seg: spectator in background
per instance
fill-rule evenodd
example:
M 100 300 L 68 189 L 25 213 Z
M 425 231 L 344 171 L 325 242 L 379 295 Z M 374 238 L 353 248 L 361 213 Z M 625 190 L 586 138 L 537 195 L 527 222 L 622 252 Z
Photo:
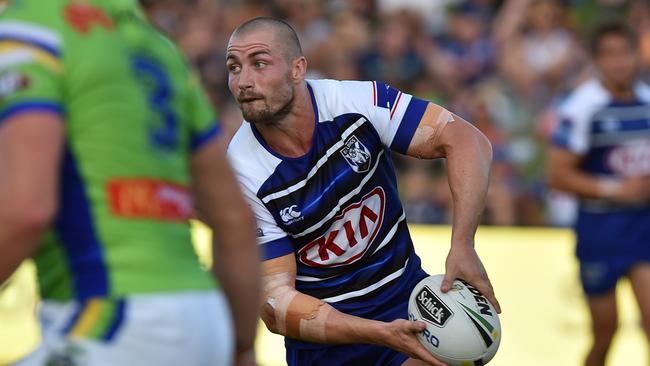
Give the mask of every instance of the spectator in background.
M 572 80 L 571 76 L 581 59 L 579 44 L 573 34 L 566 26 L 563 17 L 565 10 L 556 0 L 510 0 L 505 4 L 501 17 L 506 19 L 502 22 L 497 22 L 496 37 L 501 49 L 498 61 L 502 72 L 525 97 L 530 100 L 534 110 L 538 111 L 546 105 L 553 97 L 567 88 Z
M 628 277 L 639 305 L 644 330 L 650 340 L 650 247 L 648 243 L 650 236 L 650 87 L 637 79 L 639 60 L 637 39 L 633 32 L 620 23 L 611 23 L 599 27 L 594 34 L 592 49 L 600 78 L 590 80 L 572 92 L 560 110 L 561 122 L 553 139 L 554 146 L 549 150 L 548 171 L 548 182 L 551 187 L 573 193 L 580 197 L 580 208 L 575 229 L 577 236 L 577 256 L 580 261 L 580 274 L 591 315 L 594 340 L 586 360 L 586 366 L 602 366 L 617 326 L 616 283 L 624 276 Z
M 633 1 L 629 7 L 627 13 L 627 23 L 633 26 L 639 38 L 639 49 L 641 64 L 641 76 L 645 82 L 650 81 L 650 4 L 644 0 L 639 1 Z
M 325 2 L 318 0 L 295 0 L 291 1 L 280 1 L 276 2 L 279 15 L 295 26 L 296 31 L 302 44 L 305 45 L 303 51 L 309 57 L 320 45 L 323 42 L 330 37 L 331 31 L 331 23 L 325 18 Z
M 356 62 L 362 53 L 367 51 L 371 41 L 371 29 L 368 20 L 363 18 L 355 12 L 351 10 L 344 10 L 334 15 L 332 22 L 332 31 L 329 38 L 324 41 L 317 47 L 312 48 L 311 57 L 314 61 L 310 64 L 310 68 L 315 69 L 309 73 L 324 77 L 345 80 L 352 80 L 360 78 Z
M 488 14 L 481 8 L 470 3 L 464 3 L 452 8 L 447 30 L 438 39 L 437 57 L 432 57 L 432 62 L 439 65 L 432 65 L 434 69 L 442 66 L 441 77 L 450 77 L 456 80 L 455 87 L 460 88 L 471 86 L 490 73 L 494 56 L 494 49 L 491 37 L 486 22 Z
M 444 171 L 439 162 L 434 162 L 423 160 L 419 160 L 412 158 L 407 158 L 405 161 L 407 168 L 402 172 L 404 192 L 404 208 L 407 222 L 415 224 L 449 224 L 451 217 L 451 194 Z
M 448 19 L 446 10 L 449 6 L 463 2 L 463 0 L 377 0 L 378 7 L 381 14 L 393 13 L 401 11 L 406 11 L 417 15 L 419 21 L 421 21 L 426 29 L 427 33 L 436 34 L 443 32 L 446 27 Z
M 650 56 L 650 46 L 648 7 L 646 0 L 571 0 L 567 1 L 539 0 L 363 0 L 318 2 L 313 0 L 247 0 L 237 1 L 215 0 L 156 0 L 157 18 L 166 30 L 179 40 L 188 54 L 197 55 L 192 61 L 201 75 L 213 102 L 220 110 L 225 135 L 230 136 L 242 121 L 241 113 L 226 91 L 223 53 L 229 32 L 246 19 L 262 15 L 281 16 L 297 24 L 305 47 L 309 50 L 310 78 L 379 79 L 393 83 L 410 93 L 461 110 L 471 110 L 469 95 L 479 91 L 497 128 L 503 135 L 503 145 L 509 158 L 502 162 L 509 172 L 509 188 L 516 193 L 515 210 L 518 224 L 543 225 L 543 175 L 544 137 L 552 124 L 552 107 L 565 93 L 587 77 L 592 70 L 586 65 L 580 31 L 588 29 L 598 18 L 628 14 L 629 21 L 640 33 L 644 78 L 649 78 Z M 212 31 L 208 38 L 203 29 Z M 205 24 L 201 28 L 190 23 Z
M 385 15 L 380 19 L 379 27 L 373 48 L 360 59 L 358 67 L 360 71 L 361 78 L 365 80 L 381 80 L 400 89 L 410 90 L 417 79 L 423 74 L 423 63 L 415 49 L 415 40 L 417 24 L 417 19 L 410 12 L 399 12 Z M 415 26 L 406 26 L 415 24 Z

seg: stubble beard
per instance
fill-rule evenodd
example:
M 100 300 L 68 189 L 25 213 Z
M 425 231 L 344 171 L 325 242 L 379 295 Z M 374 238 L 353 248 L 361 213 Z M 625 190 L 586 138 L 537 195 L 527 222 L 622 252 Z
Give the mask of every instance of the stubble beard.
M 282 106 L 275 111 L 272 110 L 266 99 L 262 99 L 264 106 L 260 109 L 255 109 L 251 106 L 241 106 L 242 113 L 245 120 L 251 123 L 269 126 L 273 126 L 278 124 L 282 120 L 292 111 L 294 105 L 295 95 L 293 88 L 289 88 L 288 97 L 287 95 L 286 101 Z

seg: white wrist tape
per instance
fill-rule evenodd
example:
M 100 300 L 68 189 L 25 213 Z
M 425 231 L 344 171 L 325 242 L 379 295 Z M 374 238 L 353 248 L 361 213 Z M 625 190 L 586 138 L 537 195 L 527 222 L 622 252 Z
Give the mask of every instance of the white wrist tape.
M 265 289 L 266 302 L 273 310 L 276 326 L 279 333 L 288 336 L 309 340 L 325 340 L 325 327 L 328 316 L 332 308 L 325 306 L 325 302 L 298 292 L 293 286 L 294 278 L 288 274 L 284 273 L 280 273 L 275 275 L 265 277 Z
M 597 188 L 599 195 L 605 198 L 611 198 L 618 194 L 622 187 L 622 183 L 620 180 L 613 178 L 599 178 L 597 184 Z

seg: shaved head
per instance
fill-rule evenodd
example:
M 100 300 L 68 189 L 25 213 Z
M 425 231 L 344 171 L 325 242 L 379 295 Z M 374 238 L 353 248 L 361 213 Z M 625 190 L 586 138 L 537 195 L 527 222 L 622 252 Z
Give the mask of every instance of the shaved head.
M 254 31 L 265 30 L 269 30 L 273 31 L 276 42 L 282 49 L 283 53 L 289 61 L 301 56 L 304 56 L 302 50 L 297 34 L 291 25 L 285 21 L 277 18 L 269 17 L 256 17 L 243 23 L 232 32 L 231 39 L 232 39 L 238 36 L 243 36 Z

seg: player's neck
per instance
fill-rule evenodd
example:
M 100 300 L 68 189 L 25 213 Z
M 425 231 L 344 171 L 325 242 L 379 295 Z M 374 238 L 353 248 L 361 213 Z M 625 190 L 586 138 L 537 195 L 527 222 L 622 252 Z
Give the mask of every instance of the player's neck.
M 631 101 L 635 99 L 634 90 L 634 81 L 625 84 L 619 83 L 614 83 L 603 79 L 602 83 L 603 85 L 611 95 L 614 101 L 622 102 L 626 102 Z
M 291 112 L 283 119 L 272 125 L 256 124 L 256 128 L 260 133 L 269 147 L 276 152 L 281 155 L 292 158 L 300 157 L 308 153 L 312 147 L 315 124 L 315 114 L 310 95 L 305 82 L 301 86 L 296 89 L 295 103 Z

